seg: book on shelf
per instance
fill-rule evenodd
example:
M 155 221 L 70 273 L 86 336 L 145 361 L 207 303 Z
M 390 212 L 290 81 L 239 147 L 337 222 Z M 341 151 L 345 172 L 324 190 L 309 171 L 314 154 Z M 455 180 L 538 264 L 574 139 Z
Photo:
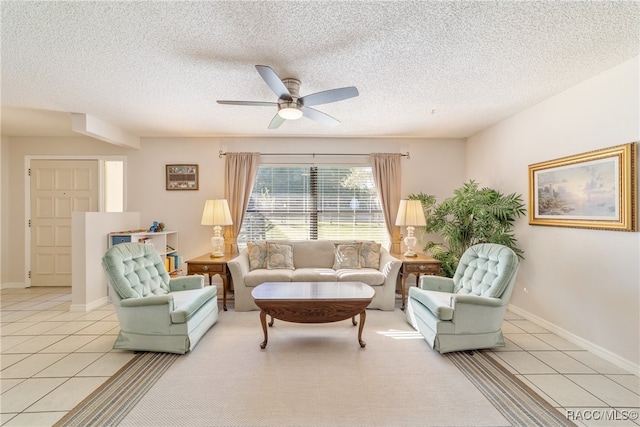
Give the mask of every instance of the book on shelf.
M 171 273 L 180 269 L 180 263 L 181 261 L 180 256 L 176 253 L 166 254 L 165 265 L 166 269 L 171 275 Z
M 168 256 L 174 259 L 174 263 L 175 269 L 180 269 L 181 259 L 179 255 L 180 254 L 173 252 L 175 253 L 168 254 Z

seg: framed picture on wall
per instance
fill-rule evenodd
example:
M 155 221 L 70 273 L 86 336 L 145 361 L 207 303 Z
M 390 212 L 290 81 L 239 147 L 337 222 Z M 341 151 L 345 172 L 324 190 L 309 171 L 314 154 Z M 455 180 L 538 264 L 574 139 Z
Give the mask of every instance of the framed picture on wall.
M 571 227 L 627 231 L 637 231 L 636 203 L 637 199 L 636 186 L 636 142 L 529 165 L 529 224 L 534 225 Z
M 199 183 L 198 180 L 198 164 L 170 164 L 166 166 L 166 190 L 198 190 Z

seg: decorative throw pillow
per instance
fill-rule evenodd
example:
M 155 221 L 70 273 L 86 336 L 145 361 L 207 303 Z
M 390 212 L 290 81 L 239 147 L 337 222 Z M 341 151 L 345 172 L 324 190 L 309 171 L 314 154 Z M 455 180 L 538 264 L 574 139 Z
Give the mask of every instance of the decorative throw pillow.
M 347 244 L 335 244 L 335 259 L 333 269 L 358 269 L 361 267 L 360 262 L 360 243 L 351 243 Z
M 380 267 L 381 244 L 373 242 L 361 242 L 360 251 L 360 263 L 362 268 L 368 268 L 379 269 Z
M 293 258 L 293 246 L 290 244 L 280 244 L 267 242 L 267 269 L 294 269 Z
M 251 270 L 266 268 L 267 247 L 266 242 L 248 242 L 247 247 L 249 259 L 250 269 Z

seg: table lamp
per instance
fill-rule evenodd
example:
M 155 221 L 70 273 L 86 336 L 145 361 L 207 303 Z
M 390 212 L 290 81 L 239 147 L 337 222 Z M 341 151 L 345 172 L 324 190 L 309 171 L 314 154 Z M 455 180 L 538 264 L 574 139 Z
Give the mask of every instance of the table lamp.
M 424 212 L 420 200 L 401 200 L 400 203 L 395 225 L 400 226 L 406 226 L 407 230 L 407 236 L 403 239 L 407 249 L 404 255 L 406 257 L 416 257 L 417 255 L 414 250 L 417 242 L 417 238 L 413 234 L 415 226 L 425 226 L 426 222 Z
M 222 226 L 232 225 L 233 223 L 227 201 L 226 199 L 218 199 L 214 200 L 206 200 L 201 222 L 202 225 L 213 225 L 214 235 L 211 239 L 212 249 L 211 257 L 224 257 L 224 252 L 223 248 L 224 244 L 224 239 L 221 234 Z

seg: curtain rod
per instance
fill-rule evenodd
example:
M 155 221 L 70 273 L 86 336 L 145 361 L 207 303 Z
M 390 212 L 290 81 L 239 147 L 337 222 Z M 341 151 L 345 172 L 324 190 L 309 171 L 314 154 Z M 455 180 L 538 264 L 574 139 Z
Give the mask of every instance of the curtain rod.
M 314 156 L 312 157 L 321 156 L 368 156 L 371 154 L 361 153 L 260 153 L 261 156 Z M 403 157 L 410 159 L 410 152 L 404 153 L 398 153 Z M 219 152 L 219 158 L 221 158 L 227 154 L 221 150 Z

